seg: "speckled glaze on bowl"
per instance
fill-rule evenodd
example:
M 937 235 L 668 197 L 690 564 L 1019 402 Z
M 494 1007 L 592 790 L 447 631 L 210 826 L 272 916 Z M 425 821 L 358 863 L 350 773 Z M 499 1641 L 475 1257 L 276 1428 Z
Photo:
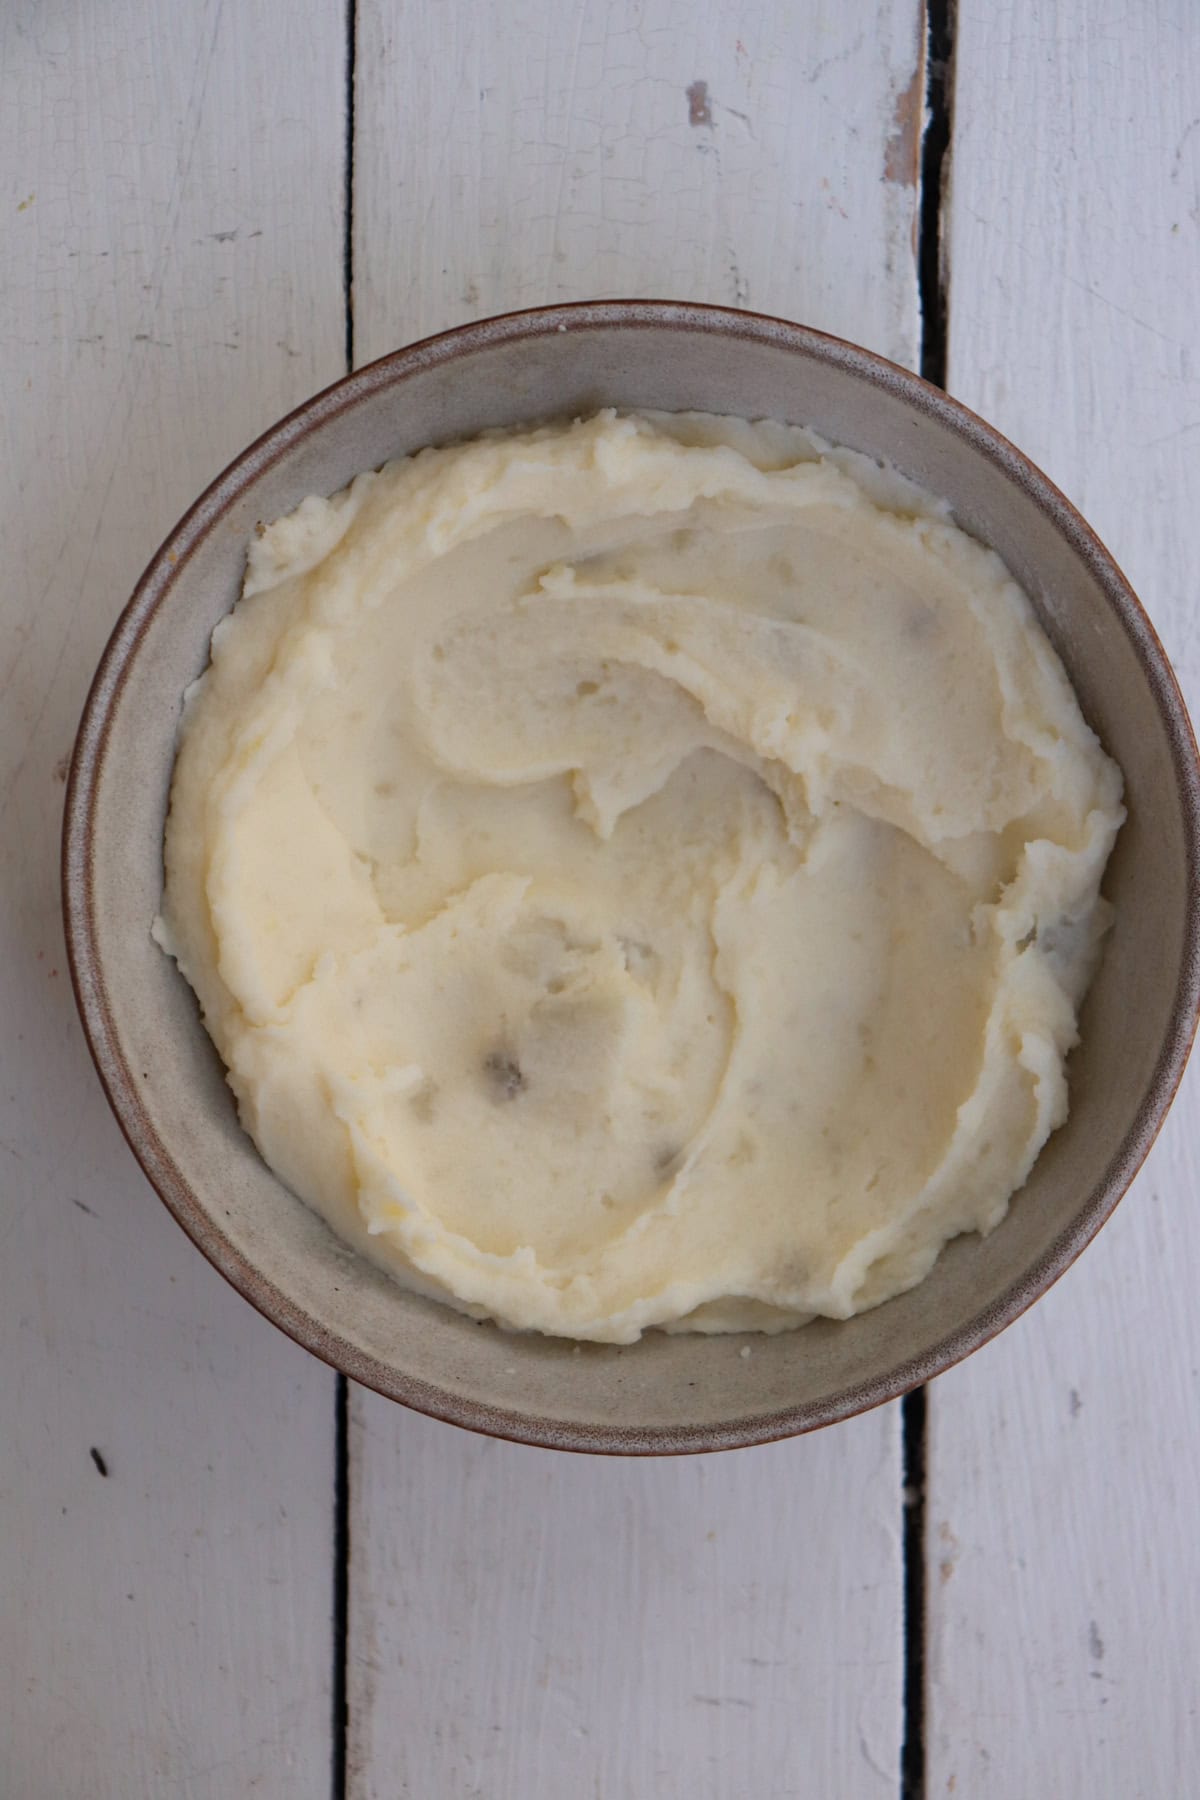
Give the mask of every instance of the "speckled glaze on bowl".
M 1064 496 L 1005 439 L 936 389 L 864 350 L 794 324 L 714 307 L 648 302 L 605 302 L 524 312 L 471 325 L 390 355 L 326 390 L 263 436 L 211 486 L 158 551 L 116 626 L 90 692 L 76 744 L 66 801 L 62 870 L 67 943 L 81 1017 L 101 1079 L 129 1144 L 160 1195 L 207 1258 L 264 1314 L 335 1368 L 407 1405 L 464 1426 L 549 1447 L 621 1453 L 674 1453 L 751 1445 L 823 1426 L 891 1398 L 941 1371 L 996 1334 L 1052 1283 L 1098 1230 L 1138 1170 L 1174 1094 L 1194 1035 L 1200 986 L 1197 891 L 1200 784 L 1195 743 L 1177 684 L 1147 617 L 1115 564 Z M 1125 772 L 1129 814 L 1105 883 L 1118 917 L 1081 1019 L 1082 1043 L 1071 1062 L 1071 1119 L 1050 1141 L 1003 1224 L 984 1242 L 972 1235 L 951 1243 L 920 1287 L 844 1324 L 823 1321 L 775 1338 L 651 1335 L 631 1348 L 597 1347 L 504 1332 L 407 1293 L 350 1251 L 269 1172 L 245 1134 L 189 989 L 149 938 L 162 880 L 162 833 L 182 691 L 205 666 L 212 627 L 236 600 L 252 528 L 396 455 L 497 427 L 612 406 L 779 417 L 884 459 L 951 502 L 959 523 L 999 552 L 1032 599 L 1068 670 L 1087 716 Z

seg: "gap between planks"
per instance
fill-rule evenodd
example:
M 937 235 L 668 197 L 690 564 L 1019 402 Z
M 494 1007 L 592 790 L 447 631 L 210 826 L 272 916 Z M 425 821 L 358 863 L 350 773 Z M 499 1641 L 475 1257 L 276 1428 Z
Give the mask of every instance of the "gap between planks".
M 953 82 L 956 0 L 929 0 L 926 9 L 926 114 L 921 148 L 919 216 L 917 250 L 919 307 L 921 326 L 919 370 L 924 379 L 942 388 L 946 385 L 949 306 L 949 271 L 943 247 L 943 202 L 948 182 L 953 126 Z M 922 1386 L 902 1399 L 902 1552 L 904 1593 L 903 1726 L 900 1773 L 900 1800 L 926 1800 L 926 1668 L 927 1568 L 925 1541 L 925 1512 L 929 1405 L 927 1389 Z
M 346 1800 L 348 1789 L 348 1675 L 350 1623 L 350 1500 L 349 1383 L 347 1375 L 339 1373 L 336 1382 L 335 1417 L 335 1479 L 333 1541 L 331 1727 L 331 1800 Z M 345 373 L 352 374 L 355 364 L 354 314 L 354 225 L 355 91 L 357 34 L 357 0 L 345 0 L 345 124 L 343 206 L 343 286 Z

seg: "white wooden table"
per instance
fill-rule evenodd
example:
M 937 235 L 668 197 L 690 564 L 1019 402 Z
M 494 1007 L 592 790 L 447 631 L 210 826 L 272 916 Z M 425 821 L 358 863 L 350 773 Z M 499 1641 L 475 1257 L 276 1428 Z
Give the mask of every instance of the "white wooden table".
M 946 295 L 937 295 L 939 109 L 921 168 L 927 18 L 914 0 L 270 0 L 10 0 L 0 11 L 0 483 L 0 854 L 3 860 L 0 1022 L 0 1800 L 369 1800 L 841 1800 L 898 1795 L 1179 1800 L 1199 1792 L 1200 1364 L 1197 1077 L 1188 1078 L 1156 1152 L 1102 1239 L 1033 1313 L 929 1391 L 925 1431 L 896 1405 L 803 1441 L 711 1459 L 598 1463 L 476 1439 L 352 1391 L 259 1319 L 193 1252 L 134 1168 L 89 1067 L 66 982 L 57 902 L 57 845 L 64 767 L 90 671 L 144 559 L 196 491 L 264 425 L 357 361 L 458 321 L 544 300 L 620 294 L 714 299 L 806 320 L 930 369 L 1032 453 L 1094 520 L 1144 597 L 1195 705 L 1200 698 L 1200 7 L 1188 0 L 959 0 L 953 27 L 953 113 L 940 212 Z

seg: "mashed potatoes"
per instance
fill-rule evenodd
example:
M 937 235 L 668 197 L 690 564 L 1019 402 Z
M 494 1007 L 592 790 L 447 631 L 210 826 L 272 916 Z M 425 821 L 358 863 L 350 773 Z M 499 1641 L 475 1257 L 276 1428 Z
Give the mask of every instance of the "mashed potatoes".
M 605 413 L 585 423 L 488 438 L 398 462 L 273 524 L 252 545 L 243 599 L 213 635 L 211 667 L 187 698 L 168 825 L 161 939 L 195 989 L 250 1132 L 273 1169 L 341 1233 L 411 1286 L 515 1327 L 624 1343 L 648 1327 L 777 1329 L 818 1313 L 842 1319 L 919 1281 L 953 1234 L 994 1227 L 1068 1105 L 1063 1063 L 1106 920 L 1098 885 L 1122 816 L 1120 775 L 1085 724 L 1058 660 L 1005 567 L 903 478 L 791 428 L 692 416 L 632 418 Z

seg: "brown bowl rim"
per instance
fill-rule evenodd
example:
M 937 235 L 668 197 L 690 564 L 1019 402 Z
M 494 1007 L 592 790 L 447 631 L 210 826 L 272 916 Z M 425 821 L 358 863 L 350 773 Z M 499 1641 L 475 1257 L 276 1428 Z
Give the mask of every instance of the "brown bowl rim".
M 110 1106 L 135 1157 L 169 1211 L 211 1263 L 257 1310 L 336 1371 L 420 1412 L 488 1435 L 539 1446 L 611 1454 L 679 1454 L 751 1446 L 809 1432 L 894 1399 L 964 1359 L 1015 1319 L 1063 1274 L 1111 1214 L 1146 1158 L 1179 1085 L 1200 1016 L 1200 761 L 1185 701 L 1150 619 L 1112 556 L 1059 488 L 1006 438 L 965 406 L 916 374 L 850 341 L 775 317 L 697 302 L 607 299 L 537 307 L 466 324 L 395 351 L 338 380 L 286 415 L 231 462 L 183 516 L 151 559 L 115 625 L 90 686 L 73 751 L 65 798 L 62 846 L 62 901 L 69 969 L 85 1036 Z M 774 344 L 848 372 L 902 398 L 973 446 L 1038 505 L 1095 576 L 1136 653 L 1166 726 L 1188 844 L 1189 900 L 1179 978 L 1168 1030 L 1148 1088 L 1103 1176 L 1067 1228 L 998 1300 L 909 1360 L 823 1399 L 714 1424 L 638 1427 L 576 1423 L 466 1399 L 363 1353 L 290 1298 L 236 1248 L 184 1177 L 152 1123 L 121 1049 L 98 950 L 93 888 L 94 808 L 115 707 L 147 626 L 195 551 L 246 488 L 294 444 L 357 402 L 424 370 L 497 343 L 615 327 L 704 332 Z

